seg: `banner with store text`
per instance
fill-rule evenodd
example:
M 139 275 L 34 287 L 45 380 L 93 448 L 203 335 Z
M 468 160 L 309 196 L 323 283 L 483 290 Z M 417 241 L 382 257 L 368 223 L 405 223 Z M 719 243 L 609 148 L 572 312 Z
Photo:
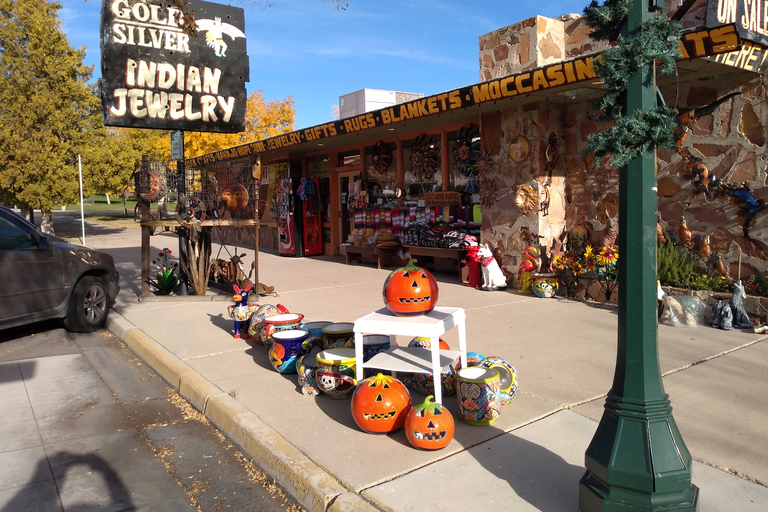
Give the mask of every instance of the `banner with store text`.
M 190 9 L 194 9 L 197 28 L 196 38 L 183 32 L 179 24 L 179 11 L 169 3 L 156 0 L 103 0 L 101 18 L 101 94 L 104 125 L 156 129 L 235 133 L 244 130 L 246 102 L 246 84 L 249 80 L 249 63 L 247 52 L 243 9 L 196 0 L 190 0 Z

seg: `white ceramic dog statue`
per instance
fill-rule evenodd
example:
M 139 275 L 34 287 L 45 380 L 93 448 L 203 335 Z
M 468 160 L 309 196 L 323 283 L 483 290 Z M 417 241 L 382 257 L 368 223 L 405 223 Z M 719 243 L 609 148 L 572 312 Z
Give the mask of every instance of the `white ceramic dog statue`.
M 477 256 L 480 259 L 483 282 L 481 289 L 488 291 L 492 291 L 506 288 L 507 284 L 506 279 L 499 266 L 489 246 L 485 244 L 478 249 Z

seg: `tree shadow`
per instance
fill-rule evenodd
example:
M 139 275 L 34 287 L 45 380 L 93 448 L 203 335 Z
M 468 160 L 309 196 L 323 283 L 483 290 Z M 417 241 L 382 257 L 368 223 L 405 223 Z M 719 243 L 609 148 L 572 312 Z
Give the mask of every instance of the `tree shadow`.
M 54 510 L 66 508 L 67 512 L 94 512 L 100 510 L 111 509 L 128 512 L 137 510 L 133 503 L 129 493 L 116 471 L 100 456 L 93 454 L 87 454 L 83 455 L 66 452 L 60 452 L 39 461 L 35 473 L 29 480 L 29 484 L 24 486 L 3 508 L 1 512 L 16 512 L 22 510 L 31 510 L 30 506 L 34 504 L 37 510 Z M 60 467 L 70 469 L 76 466 L 84 466 L 89 469 L 89 473 L 100 477 L 108 490 L 108 502 L 104 503 L 105 497 L 99 497 L 99 503 L 76 503 L 62 507 L 60 492 L 67 477 L 65 473 L 56 479 L 57 492 L 44 496 L 40 491 L 38 483 L 50 480 L 51 474 L 51 468 Z M 87 490 L 78 489 L 79 496 L 87 495 Z

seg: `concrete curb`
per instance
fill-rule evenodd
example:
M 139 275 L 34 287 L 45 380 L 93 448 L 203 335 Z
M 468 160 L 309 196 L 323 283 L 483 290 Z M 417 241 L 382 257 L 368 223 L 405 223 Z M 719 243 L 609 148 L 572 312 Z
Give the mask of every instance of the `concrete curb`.
M 312 512 L 367 512 L 380 510 L 363 498 L 345 487 L 329 473 L 314 463 L 304 454 L 256 415 L 195 371 L 188 365 L 113 310 L 107 320 L 106 329 L 120 339 L 197 409 L 204 413 L 211 422 L 253 460 L 256 465 L 272 478 L 306 509 Z

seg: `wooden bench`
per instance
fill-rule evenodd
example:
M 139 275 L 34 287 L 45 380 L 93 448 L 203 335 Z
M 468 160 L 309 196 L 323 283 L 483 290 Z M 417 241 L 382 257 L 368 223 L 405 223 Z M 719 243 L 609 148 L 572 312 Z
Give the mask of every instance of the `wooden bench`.
M 444 270 L 452 272 L 457 269 L 462 282 L 467 282 L 468 276 L 464 260 L 467 255 L 466 249 L 413 246 L 406 245 L 402 248 L 409 253 L 411 257 L 416 259 L 419 266 L 425 267 L 431 271 L 438 270 Z
M 361 263 L 369 261 L 376 261 L 378 269 L 395 266 L 397 264 L 396 257 L 398 249 L 378 249 L 372 246 L 341 245 L 339 248 L 341 254 L 345 256 L 345 260 L 346 264 L 351 264 L 354 260 Z

